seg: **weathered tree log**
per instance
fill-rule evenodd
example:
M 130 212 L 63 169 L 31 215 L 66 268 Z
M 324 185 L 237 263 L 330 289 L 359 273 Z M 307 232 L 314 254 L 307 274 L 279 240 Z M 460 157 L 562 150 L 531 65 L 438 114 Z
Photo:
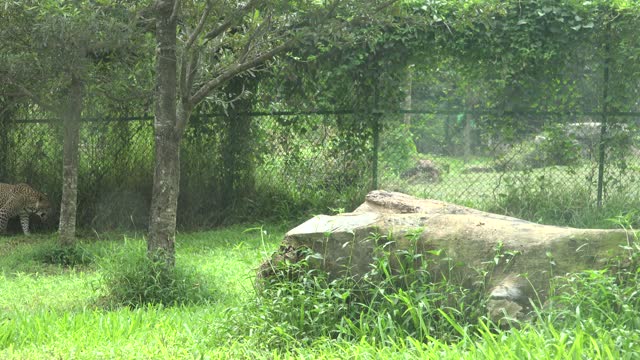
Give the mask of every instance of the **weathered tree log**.
M 268 276 L 273 263 L 284 259 L 295 261 L 300 249 L 308 249 L 321 255 L 310 259 L 310 265 L 325 270 L 332 276 L 361 276 L 370 270 L 374 257 L 382 246 L 393 254 L 413 247 L 427 261 L 430 275 L 436 279 L 443 277 L 460 285 L 470 287 L 480 284 L 488 289 L 488 310 L 494 320 L 507 316 L 516 318 L 524 316 L 525 310 L 532 302 L 545 301 L 548 295 L 550 277 L 590 269 L 601 269 L 614 259 L 624 257 L 624 247 L 634 241 L 633 234 L 622 230 L 581 229 L 543 225 L 511 217 L 494 214 L 435 200 L 419 199 L 404 194 L 384 191 L 373 191 L 366 196 L 366 201 L 353 212 L 334 216 L 318 215 L 286 233 L 281 250 L 261 267 L 259 276 Z

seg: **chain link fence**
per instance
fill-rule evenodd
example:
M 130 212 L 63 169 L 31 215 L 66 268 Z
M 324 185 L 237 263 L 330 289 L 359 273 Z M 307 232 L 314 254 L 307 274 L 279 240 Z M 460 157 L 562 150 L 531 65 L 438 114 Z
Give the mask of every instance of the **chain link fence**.
M 637 181 L 640 175 L 640 133 L 638 129 L 639 114 L 627 114 L 607 117 L 604 126 L 600 114 L 573 116 L 546 114 L 520 114 L 507 121 L 502 117 L 478 113 L 416 114 L 409 120 L 396 120 L 395 126 L 387 126 L 381 148 L 381 157 L 384 168 L 380 175 L 382 188 L 400 191 L 423 197 L 451 201 L 502 213 L 518 215 L 513 206 L 527 207 L 526 201 L 557 201 L 558 211 L 572 206 L 573 200 L 580 199 L 579 204 L 597 207 L 612 202 L 636 203 L 640 196 Z
M 322 213 L 349 211 L 361 203 L 366 193 L 375 187 L 459 203 L 506 213 L 512 200 L 561 193 L 588 199 L 592 203 L 611 201 L 615 198 L 639 199 L 637 179 L 640 174 L 640 140 L 636 115 L 610 116 L 605 126 L 593 116 L 555 118 L 545 115 L 522 115 L 510 126 L 499 123 L 500 118 L 484 114 L 459 114 L 415 113 L 410 116 L 380 115 L 378 128 L 370 114 L 344 113 L 327 114 L 246 114 L 232 118 L 219 115 L 196 114 L 185 134 L 181 154 L 181 192 L 179 200 L 178 221 L 180 229 L 193 229 L 240 221 L 259 221 L 270 218 L 292 219 Z M 152 118 L 94 119 L 84 121 L 81 131 L 78 206 L 79 227 L 101 231 L 119 229 L 146 229 L 152 186 L 154 149 Z M 46 193 L 59 205 L 61 195 L 62 135 L 60 122 L 47 118 L 4 123 L 0 136 L 0 182 L 25 182 Z M 50 223 L 40 224 L 40 228 L 56 228 L 56 217 Z
M 230 119 L 224 116 L 196 114 L 184 136 L 181 152 L 181 190 L 179 199 L 178 222 L 180 229 L 194 229 L 241 221 L 260 221 L 271 218 L 298 218 L 321 212 L 349 210 L 362 199 L 370 187 L 371 142 L 352 131 L 360 123 L 350 115 L 321 116 L 315 115 L 250 116 Z M 82 121 L 79 150 L 78 221 L 80 228 L 102 231 L 117 229 L 143 229 L 147 228 L 153 176 L 154 142 L 152 118 L 94 119 Z M 1 153 L 0 182 L 14 183 L 25 182 L 46 193 L 57 206 L 61 199 L 62 147 L 62 134 L 60 122 L 54 119 L 30 119 L 4 123 L 0 144 Z M 35 229 L 56 229 L 59 208 L 47 224 L 35 224 Z M 18 231 L 19 226 L 15 220 L 9 226 L 14 231 Z

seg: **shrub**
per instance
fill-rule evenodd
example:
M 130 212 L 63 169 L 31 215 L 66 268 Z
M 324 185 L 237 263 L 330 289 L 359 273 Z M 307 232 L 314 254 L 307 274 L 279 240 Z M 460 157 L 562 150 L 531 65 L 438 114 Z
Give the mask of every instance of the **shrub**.
M 459 136 L 454 137 L 450 136 L 445 128 L 449 126 L 447 117 L 440 116 L 433 114 L 423 114 L 414 116 L 420 118 L 411 122 L 411 131 L 414 135 L 415 139 L 415 144 L 417 152 L 424 154 L 432 154 L 449 155 L 449 150 L 447 141 L 452 142 L 459 139 Z
M 518 177 L 507 177 L 505 180 L 507 184 L 505 190 L 497 196 L 496 202 L 488 207 L 488 211 L 516 217 L 531 221 L 551 224 L 575 226 L 584 226 L 584 219 L 596 211 L 589 187 L 576 185 L 569 191 L 561 179 L 550 179 L 543 175 L 524 174 Z
M 557 125 L 544 130 L 543 140 L 539 144 L 539 157 L 543 162 L 539 165 L 546 166 L 552 165 L 567 166 L 574 165 L 578 163 L 580 159 L 581 150 L 581 146 L 575 138 L 566 133 L 561 125 Z M 532 165 L 538 165 L 535 161 Z
M 64 246 L 52 243 L 51 244 L 43 245 L 36 254 L 36 259 L 46 264 L 66 266 L 67 267 L 74 267 L 80 265 L 87 265 L 93 263 L 94 259 L 94 255 L 88 252 L 85 248 L 80 245 Z
M 413 141 L 413 137 L 409 129 L 403 124 L 399 124 L 392 128 L 386 129 L 383 135 L 381 143 L 380 160 L 382 167 L 388 169 L 393 172 L 400 174 L 414 166 L 417 155 L 416 145 Z
M 550 166 L 574 166 L 579 164 L 585 149 L 583 149 L 584 145 L 577 141 L 573 136 L 566 134 L 561 125 L 557 125 L 548 128 L 534 139 L 524 141 L 513 147 L 503 155 L 498 161 L 496 166 L 499 170 L 504 171 L 524 170 L 534 168 L 540 168 Z
M 640 207 L 640 201 L 628 195 L 636 190 L 623 185 L 614 192 L 608 192 L 602 207 L 598 208 L 595 195 L 595 189 L 587 184 L 567 184 L 566 178 L 530 173 L 525 173 L 505 177 L 505 188 L 486 209 L 486 211 L 503 214 L 545 224 L 583 228 L 610 228 L 615 226 L 605 219 L 621 214 L 628 214 L 630 209 L 636 209 Z M 640 217 L 636 214 L 632 214 L 630 221 L 635 226 L 640 223 Z
M 126 242 L 122 246 L 110 250 L 101 258 L 99 263 L 103 277 L 101 287 L 103 293 L 100 302 L 108 306 L 125 306 L 135 308 L 151 304 L 159 304 L 169 306 L 205 302 L 213 298 L 213 294 L 207 287 L 206 281 L 198 276 L 195 271 L 180 264 L 173 266 L 168 266 L 162 261 L 153 260 L 147 256 L 144 247 L 138 242 Z

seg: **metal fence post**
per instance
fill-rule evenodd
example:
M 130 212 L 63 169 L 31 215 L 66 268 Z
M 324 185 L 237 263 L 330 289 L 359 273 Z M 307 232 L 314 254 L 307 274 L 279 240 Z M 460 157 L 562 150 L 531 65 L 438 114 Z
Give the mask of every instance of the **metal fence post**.
M 372 171 L 372 190 L 378 190 L 378 167 L 379 155 L 380 133 L 380 115 L 374 112 L 372 113 L 373 139 L 373 148 Z
M 604 173 L 606 157 L 606 147 L 607 143 L 606 139 L 607 135 L 608 110 L 609 74 L 610 52 L 610 43 L 608 40 L 608 35 L 610 31 L 610 24 L 608 24 L 605 36 L 605 55 L 603 67 L 603 88 L 602 119 L 600 132 L 599 147 L 598 170 L 597 199 L 597 207 L 602 209 L 603 202 L 604 180 Z
M 378 108 L 379 104 L 379 91 L 377 82 L 374 79 L 373 90 L 373 103 L 372 110 L 370 114 L 372 123 L 373 139 L 372 179 L 372 190 L 378 190 L 378 173 L 380 142 L 380 119 L 381 115 Z

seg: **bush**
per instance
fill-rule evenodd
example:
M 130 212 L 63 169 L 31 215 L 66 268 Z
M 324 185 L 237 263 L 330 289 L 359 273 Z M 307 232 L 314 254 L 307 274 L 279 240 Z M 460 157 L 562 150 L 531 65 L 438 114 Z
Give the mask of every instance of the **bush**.
M 101 288 L 103 292 L 100 302 L 112 307 L 123 306 L 134 308 L 152 304 L 159 304 L 167 306 L 190 304 L 205 302 L 213 298 L 213 294 L 207 287 L 206 281 L 198 276 L 194 269 L 188 269 L 179 264 L 174 267 L 168 266 L 163 262 L 151 259 L 146 254 L 146 249 L 138 242 L 127 242 L 122 246 L 110 250 L 101 258 L 99 263 L 103 276 Z
M 414 135 L 416 148 L 417 152 L 424 154 L 430 154 L 449 155 L 449 150 L 447 141 L 452 142 L 458 140 L 458 136 L 453 137 L 444 130 L 447 125 L 448 118 L 432 114 L 422 114 L 420 115 L 414 115 L 419 118 L 411 122 L 411 131 Z
M 506 177 L 506 190 L 499 194 L 495 203 L 489 206 L 487 211 L 503 214 L 531 221 L 549 224 L 574 226 L 579 227 L 584 226 L 584 219 L 591 216 L 596 210 L 589 188 L 577 185 L 569 191 L 561 179 L 549 179 L 543 175 L 526 174 L 519 177 Z
M 93 255 L 80 245 L 64 246 L 52 243 L 52 244 L 43 245 L 38 251 L 35 258 L 43 263 L 53 265 L 59 265 L 69 267 L 74 267 L 80 265 L 87 265 L 93 263 L 94 259 Z
M 563 166 L 568 166 L 577 164 L 580 160 L 581 146 L 575 138 L 566 133 L 562 125 L 557 125 L 544 130 L 543 137 L 539 144 L 539 156 L 543 162 L 542 166 L 556 165 Z
M 392 172 L 400 174 L 414 166 L 417 158 L 417 151 L 415 143 L 413 141 L 413 136 L 408 128 L 403 124 L 393 124 L 397 126 L 385 130 L 382 135 L 381 140 L 380 162 L 383 168 L 388 169 Z
M 583 146 L 575 138 L 564 131 L 561 125 L 555 125 L 557 126 L 549 127 L 534 139 L 524 141 L 513 147 L 503 155 L 498 161 L 497 168 L 502 171 L 525 170 L 533 168 L 540 168 L 550 166 L 573 166 L 578 165 L 584 152 Z

